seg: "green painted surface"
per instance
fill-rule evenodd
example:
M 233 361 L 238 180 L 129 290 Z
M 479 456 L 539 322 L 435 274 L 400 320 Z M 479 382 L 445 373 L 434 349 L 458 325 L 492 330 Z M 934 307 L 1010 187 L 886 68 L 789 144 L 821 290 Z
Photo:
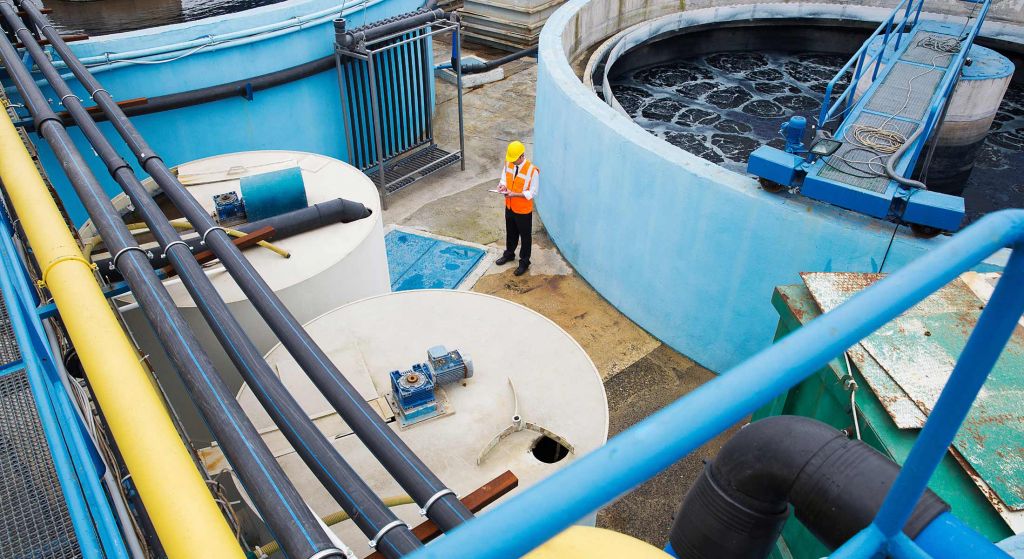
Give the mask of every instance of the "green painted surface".
M 776 415 L 801 415 L 816 418 L 836 428 L 853 431 L 849 392 L 843 388 L 841 380 L 846 374 L 845 364 L 836 360 L 754 414 L 753 420 Z M 957 517 L 993 542 L 1011 536 L 1012 532 L 953 457 L 947 454 L 931 480 L 930 488 L 948 503 Z M 904 462 L 917 436 L 917 430 L 898 430 L 885 410 L 855 369 L 854 378 L 862 388 L 856 392 L 862 438 L 867 443 L 900 464 Z M 781 316 L 775 338 L 780 339 L 821 314 L 805 285 L 779 286 L 772 296 L 772 303 Z M 820 559 L 830 552 L 792 516 L 783 528 L 783 541 L 770 556 L 774 559 Z

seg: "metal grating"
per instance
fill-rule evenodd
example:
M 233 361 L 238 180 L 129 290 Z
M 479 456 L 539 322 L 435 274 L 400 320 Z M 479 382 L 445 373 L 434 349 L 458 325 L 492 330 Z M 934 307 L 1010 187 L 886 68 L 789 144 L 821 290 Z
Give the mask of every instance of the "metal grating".
M 391 194 L 434 172 L 446 167 L 461 160 L 461 152 L 449 152 L 435 145 L 431 145 L 425 148 L 386 166 L 385 171 L 385 181 L 387 193 Z M 378 176 L 376 168 L 366 171 L 367 175 L 376 180 Z
M 885 77 L 882 82 L 874 91 L 865 108 L 875 112 L 896 115 L 915 120 L 921 120 L 930 105 L 937 87 L 945 72 L 940 69 L 928 68 L 899 61 Z
M 921 31 L 915 34 L 910 45 L 900 58 L 900 60 L 944 68 L 948 67 L 954 56 L 954 53 L 946 53 L 940 52 L 932 48 L 921 46 L 923 41 L 934 41 L 938 42 L 951 41 L 956 41 L 957 37 L 946 34 Z
M 13 330 L 13 326 L 6 308 L 6 304 L 3 297 L 0 295 L 0 366 L 4 366 L 20 360 L 21 356 L 20 350 Z
M 817 176 L 865 190 L 882 194 L 887 190 L 890 180 L 884 175 L 883 165 L 887 156 L 876 158 L 877 152 L 869 150 L 856 142 L 852 132 L 855 126 L 877 127 L 897 131 L 905 137 L 909 137 L 919 124 L 873 114 L 861 112 L 850 126 L 845 128 L 846 132 L 842 139 L 843 144 L 836 153 L 826 158 L 826 163 L 821 169 Z M 868 160 L 875 160 L 876 164 L 867 164 Z
M 61 559 L 82 557 L 77 540 L 31 391 L 26 371 L 19 370 L 0 377 L 0 557 L 7 559 Z

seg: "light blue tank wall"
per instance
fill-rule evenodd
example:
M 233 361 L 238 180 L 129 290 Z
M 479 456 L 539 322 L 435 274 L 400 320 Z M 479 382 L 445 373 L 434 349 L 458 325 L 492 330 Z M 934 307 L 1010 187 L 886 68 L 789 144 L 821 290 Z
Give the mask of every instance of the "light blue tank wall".
M 582 21 L 605 22 L 604 8 L 585 10 L 589 3 L 605 2 L 614 10 L 612 0 L 572 0 L 550 18 L 541 36 L 535 125 L 535 159 L 544 174 L 545 192 L 538 198 L 538 210 L 552 239 L 578 272 L 610 302 L 653 335 L 714 371 L 724 371 L 771 343 L 778 317 L 769 302 L 775 285 L 800 283 L 799 271 L 876 272 L 893 232 L 893 225 L 791 195 L 766 193 L 750 178 L 722 169 L 651 135 L 599 99 L 575 75 L 567 59 L 566 50 L 586 50 L 586 27 L 574 17 L 583 9 Z M 885 270 L 893 270 L 942 242 L 942 238 L 924 240 L 897 234 Z M 723 9 L 715 17 L 726 17 Z
M 218 37 L 266 26 L 275 26 L 336 7 L 339 3 L 320 0 L 295 0 L 210 20 L 202 20 L 148 30 L 99 37 L 72 47 L 90 65 L 105 88 L 119 100 L 181 92 L 248 78 L 292 67 L 333 53 L 333 16 L 329 14 L 297 27 L 196 50 L 194 46 L 163 55 L 169 58 L 186 54 L 182 58 L 159 64 L 132 64 L 104 69 L 104 52 L 116 53 L 173 45 L 209 36 Z M 336 73 L 332 70 L 254 94 L 252 102 L 240 97 L 133 118 L 133 122 L 169 165 L 227 152 L 269 149 L 308 151 L 345 159 L 346 149 Z M 346 13 L 353 27 L 419 8 L 423 0 L 373 0 L 363 3 L 350 2 Z M 48 146 L 37 140 L 40 157 L 74 221 L 80 225 L 86 218 L 84 210 L 75 197 L 64 195 L 73 192 Z M 111 196 L 121 192 L 79 132 L 72 127 L 72 136 Z M 134 165 L 134 158 L 108 123 L 100 126 L 126 159 Z M 88 97 L 75 82 L 75 89 L 84 100 Z M 49 98 L 56 100 L 51 90 L 46 88 Z

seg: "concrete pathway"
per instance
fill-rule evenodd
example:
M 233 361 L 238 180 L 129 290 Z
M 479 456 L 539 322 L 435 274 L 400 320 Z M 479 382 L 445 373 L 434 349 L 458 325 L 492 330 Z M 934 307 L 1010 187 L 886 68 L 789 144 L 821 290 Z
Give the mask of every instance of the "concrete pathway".
M 603 299 L 561 256 L 535 214 L 533 258 L 529 274 L 516 278 L 512 273 L 515 265 L 495 266 L 493 261 L 471 289 L 517 302 L 545 315 L 572 335 L 590 355 L 605 381 L 610 411 L 610 437 L 713 378 L 714 374 L 658 341 Z M 496 185 L 506 144 L 517 139 L 526 143 L 528 156 L 532 153 L 536 61 L 528 58 L 505 65 L 505 79 L 464 92 L 464 114 L 466 125 L 466 172 L 454 166 L 431 176 L 389 198 L 389 209 L 384 212 L 385 223 L 479 244 L 500 251 L 504 244 L 504 221 L 501 197 L 486 191 Z M 664 546 L 675 510 L 702 467 L 703 460 L 713 457 L 728 435 L 719 437 L 629 495 L 599 512 L 598 525 L 633 535 L 658 546 Z M 450 148 L 458 145 L 455 87 L 437 80 L 436 138 L 442 147 Z M 464 51 L 489 59 L 503 54 L 490 49 L 469 47 Z M 449 58 L 447 46 L 437 43 L 436 58 L 440 61 Z M 542 183 L 540 195 L 557 185 Z

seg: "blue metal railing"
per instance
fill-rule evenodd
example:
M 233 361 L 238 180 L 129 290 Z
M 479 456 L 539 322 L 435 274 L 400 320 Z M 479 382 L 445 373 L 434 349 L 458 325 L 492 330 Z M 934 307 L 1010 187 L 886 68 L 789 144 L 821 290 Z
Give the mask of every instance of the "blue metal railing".
M 7 216 L 0 210 L 0 287 L 36 403 L 40 422 L 44 431 L 82 556 L 86 558 L 128 559 L 128 554 L 108 497 L 100 482 L 103 465 L 96 460 L 94 446 L 86 433 L 68 393 L 59 379 L 44 329 L 36 313 L 36 296 L 22 261 L 12 239 L 12 233 Z
M 900 531 L 949 445 L 1024 310 L 1024 249 L 1024 210 L 1006 210 L 986 216 L 939 247 L 858 294 L 848 302 L 790 334 L 777 343 L 610 440 L 606 444 L 409 557 L 413 559 L 442 558 L 517 558 L 602 506 L 633 489 L 820 369 L 853 345 L 1002 248 L 1013 249 L 1009 261 L 964 350 L 877 517 L 871 525 L 836 551 L 834 558 L 872 557 L 883 552 L 900 559 L 930 556 Z
M 898 49 L 904 35 L 908 32 L 907 25 L 913 12 L 913 21 L 910 26 L 911 30 L 917 23 L 925 0 L 902 0 L 895 7 L 886 20 L 882 22 L 828 84 L 825 91 L 823 103 L 818 118 L 818 128 L 823 128 L 834 115 L 836 109 L 845 101 L 847 111 L 852 101 L 852 95 L 864 71 L 873 65 L 872 80 L 876 78 L 890 40 L 894 40 L 894 50 Z M 855 63 L 854 77 L 834 103 L 831 101 L 834 88 L 842 76 L 846 74 Z M 882 46 L 875 55 L 868 57 L 868 51 L 871 43 L 879 34 L 883 34 Z M 905 13 L 894 29 L 894 24 L 901 9 Z

